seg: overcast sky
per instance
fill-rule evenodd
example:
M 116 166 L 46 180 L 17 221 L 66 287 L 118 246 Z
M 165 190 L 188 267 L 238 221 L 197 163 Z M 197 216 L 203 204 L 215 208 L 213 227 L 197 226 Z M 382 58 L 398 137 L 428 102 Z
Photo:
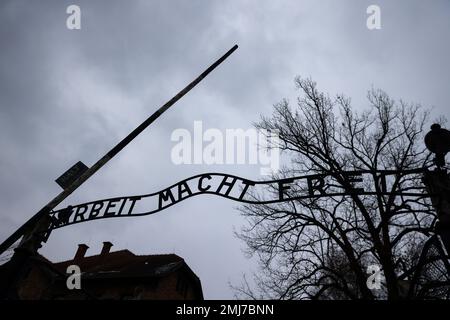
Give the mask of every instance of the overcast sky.
M 343 93 L 351 97 L 355 106 L 364 109 L 366 92 L 373 86 L 384 89 L 393 97 L 434 107 L 433 116 L 450 115 L 450 44 L 450 2 L 446 1 L 208 1 L 59 1 L 0 1 L 0 238 L 1 242 L 61 190 L 53 180 L 79 160 L 90 166 L 130 131 L 236 43 L 240 47 L 234 54 L 60 206 L 116 196 L 142 194 L 157 191 L 192 175 L 204 172 L 225 172 L 256 180 L 261 178 L 258 165 L 174 165 L 171 160 L 171 133 L 179 127 L 192 131 L 194 120 L 202 120 L 204 128 L 232 129 L 237 128 L 248 129 L 260 114 L 270 115 L 273 104 L 285 97 L 295 102 L 296 93 L 293 81 L 296 75 L 309 76 L 318 82 L 319 88 L 333 95 Z M 72 258 L 79 242 L 89 245 L 88 255 L 99 253 L 103 241 L 114 242 L 113 250 L 128 249 L 138 254 L 176 253 L 181 256 L 201 279 L 206 299 L 233 298 L 229 283 L 239 284 L 243 275 L 256 270 L 255 262 L 243 255 L 244 244 L 232 234 L 244 224 L 237 209 L 238 203 L 208 194 L 189 199 L 155 215 L 128 219 L 112 219 L 83 223 L 56 230 L 40 252 L 55 262 Z M 71 3 L 81 7 L 81 30 L 68 30 L 66 9 Z M 366 9 L 372 3 L 381 7 L 381 30 L 368 30 Z

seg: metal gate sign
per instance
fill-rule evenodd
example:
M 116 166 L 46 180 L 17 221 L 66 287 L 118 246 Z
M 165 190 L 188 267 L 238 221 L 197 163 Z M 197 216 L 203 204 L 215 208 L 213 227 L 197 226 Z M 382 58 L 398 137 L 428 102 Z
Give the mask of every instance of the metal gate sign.
M 54 229 L 69 225 L 92 220 L 117 217 L 125 217 L 149 215 L 170 207 L 177 203 L 194 196 L 204 194 L 212 194 L 245 203 L 266 204 L 303 199 L 338 196 L 365 195 L 391 195 L 414 196 L 426 196 L 421 187 L 414 188 L 408 187 L 408 190 L 399 190 L 392 187 L 393 182 L 406 176 L 421 173 L 421 169 L 402 171 L 385 170 L 379 171 L 347 171 L 340 174 L 318 175 L 310 175 L 266 181 L 253 181 L 232 175 L 219 173 L 204 173 L 183 180 L 163 190 L 154 193 L 132 196 L 117 197 L 84 203 L 51 212 L 52 222 L 50 229 Z M 254 198 L 255 193 L 265 198 Z

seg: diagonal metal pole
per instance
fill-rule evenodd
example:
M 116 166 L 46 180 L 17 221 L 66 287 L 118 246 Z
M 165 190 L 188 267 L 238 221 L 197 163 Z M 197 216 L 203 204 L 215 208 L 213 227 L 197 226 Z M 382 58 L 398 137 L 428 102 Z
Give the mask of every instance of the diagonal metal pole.
M 220 58 L 209 67 L 195 79 L 162 106 L 136 128 L 101 158 L 91 167 L 86 170 L 83 174 L 66 188 L 32 217 L 9 237 L 0 245 L 0 255 L 18 240 L 28 231 L 33 228 L 59 204 L 116 155 L 127 145 L 151 124 L 162 114 L 192 89 L 211 72 L 234 52 L 239 47 L 235 45 Z

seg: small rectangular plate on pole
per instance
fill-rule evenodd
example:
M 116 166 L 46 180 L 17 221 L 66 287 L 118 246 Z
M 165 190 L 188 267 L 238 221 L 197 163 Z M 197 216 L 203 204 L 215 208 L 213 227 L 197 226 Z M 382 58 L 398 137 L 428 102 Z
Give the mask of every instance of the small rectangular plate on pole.
M 85 172 L 89 169 L 88 168 L 85 164 L 80 161 L 79 161 L 59 177 L 54 181 L 62 188 L 65 189 L 68 187 Z

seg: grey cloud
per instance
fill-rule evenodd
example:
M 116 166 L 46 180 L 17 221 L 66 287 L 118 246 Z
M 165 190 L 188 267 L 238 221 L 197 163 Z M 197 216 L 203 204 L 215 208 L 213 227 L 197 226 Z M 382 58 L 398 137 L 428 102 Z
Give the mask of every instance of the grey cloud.
M 450 4 L 446 1 L 436 1 L 431 4 L 420 1 L 377 1 L 382 11 L 382 30 L 369 31 L 365 25 L 367 7 L 372 1 L 74 1 L 15 1 L 0 2 L 0 204 L 0 238 L 4 239 L 59 191 L 53 180 L 79 159 L 90 165 L 133 128 L 235 43 L 241 46 L 229 59 L 131 144 L 122 153 L 62 204 L 77 203 L 105 197 L 152 192 L 193 174 L 212 171 L 229 172 L 253 179 L 261 179 L 256 166 L 175 166 L 170 159 L 172 131 L 177 128 L 192 128 L 194 120 L 203 120 L 205 128 L 249 128 L 261 113 L 269 114 L 273 104 L 286 97 L 295 102 L 294 75 L 312 76 L 323 90 L 350 95 L 356 105 L 364 108 L 366 91 L 373 85 L 382 88 L 395 97 L 435 107 L 434 115 L 443 114 L 449 116 L 448 108 L 450 75 L 448 31 L 450 27 Z M 128 248 L 139 253 L 176 253 L 184 257 L 201 278 L 206 298 L 232 298 L 227 281 L 238 283 L 242 274 L 255 269 L 254 261 L 246 259 L 241 251 L 243 244 L 232 235 L 233 226 L 239 229 L 244 222 L 236 209 L 236 203 L 212 197 L 200 197 L 185 201 L 152 217 L 92 222 L 55 231 L 41 252 L 56 261 L 72 257 L 77 243 L 88 241 L 91 253 L 97 252 L 103 240 L 113 240 L 116 249 Z M 80 5 L 82 12 L 82 30 L 71 31 L 65 28 L 66 6 L 73 3 Z

